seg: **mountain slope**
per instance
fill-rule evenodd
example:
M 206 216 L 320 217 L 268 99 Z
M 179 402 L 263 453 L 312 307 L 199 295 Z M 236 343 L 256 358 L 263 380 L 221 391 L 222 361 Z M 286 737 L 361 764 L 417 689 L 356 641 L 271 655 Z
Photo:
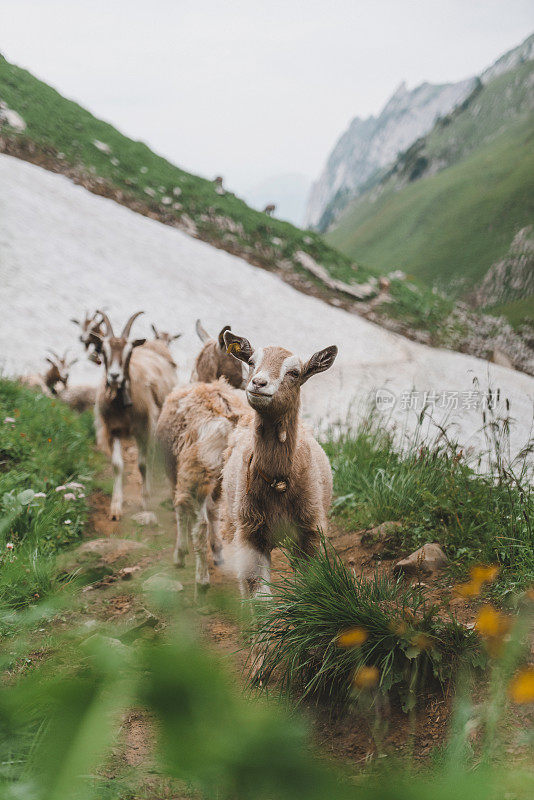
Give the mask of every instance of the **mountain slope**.
M 492 265 L 506 256 L 518 231 L 531 224 L 534 217 L 534 62 L 527 61 L 506 72 L 500 72 L 486 84 L 479 82 L 472 94 L 460 107 L 437 123 L 432 131 L 400 156 L 378 183 L 351 204 L 328 235 L 328 241 L 369 266 L 386 271 L 396 266 L 432 285 L 444 287 L 460 296 L 470 292 L 484 277 Z
M 374 173 L 394 160 L 398 153 L 406 149 L 419 137 L 429 131 L 437 118 L 446 114 L 469 95 L 474 88 L 475 80 L 470 79 L 454 84 L 435 85 L 424 83 L 410 91 L 403 82 L 378 115 L 365 119 L 355 118 L 335 146 L 319 179 L 312 185 L 305 220 L 308 227 L 325 231 L 351 199 L 355 197 Z
M 267 271 L 257 269 L 238 258 L 87 191 L 62 177 L 8 156 L 0 155 L 0 267 L 3 287 L 0 335 L 5 370 L 19 372 L 39 368 L 46 347 L 82 349 L 69 318 L 85 308 L 106 305 L 112 320 L 122 323 L 132 311 L 143 308 L 147 314 L 134 324 L 138 335 L 149 334 L 152 320 L 161 328 L 184 334 L 173 346 L 180 382 L 187 382 L 199 344 L 194 322 L 198 316 L 212 333 L 227 323 L 258 346 L 281 343 L 304 358 L 320 348 L 336 342 L 340 352 L 332 369 L 303 386 L 303 411 L 315 425 L 345 420 L 362 408 L 370 390 L 385 386 L 398 398 L 395 410 L 405 420 L 400 393 L 418 390 L 420 399 L 427 390 L 471 392 L 474 375 L 484 388 L 489 374 L 494 386 L 505 386 L 519 424 L 513 428 L 513 449 L 523 446 L 529 425 L 534 379 L 463 354 L 435 350 L 395 335 L 359 317 L 298 292 Z M 473 445 L 473 436 L 480 427 L 480 410 L 457 407 L 458 435 Z M 73 380 L 98 381 L 102 371 L 82 356 L 74 369 Z M 436 421 L 451 413 L 435 405 Z

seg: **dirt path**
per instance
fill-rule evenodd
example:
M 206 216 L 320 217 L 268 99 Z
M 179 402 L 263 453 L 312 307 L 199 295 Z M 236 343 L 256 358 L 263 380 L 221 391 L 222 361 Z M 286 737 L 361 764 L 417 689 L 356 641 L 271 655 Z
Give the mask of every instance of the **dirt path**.
M 110 556 L 110 574 L 84 588 L 84 616 L 112 623 L 124 629 L 142 627 L 149 615 L 141 589 L 142 583 L 150 574 L 161 573 L 183 584 L 185 605 L 194 609 L 194 558 L 189 554 L 185 570 L 176 570 L 172 564 L 172 551 L 174 543 L 174 516 L 169 499 L 169 491 L 163 480 L 153 491 L 153 505 L 158 517 L 158 524 L 142 528 L 130 519 L 139 509 L 141 483 L 137 468 L 135 446 L 129 445 L 125 450 L 124 517 L 117 523 L 108 519 L 109 496 L 100 490 L 93 495 L 93 510 L 91 518 L 91 536 L 97 539 L 132 540 L 137 548 L 127 562 L 131 571 L 122 572 L 124 560 L 114 561 Z M 431 693 L 421 699 L 413 739 L 409 720 L 399 707 L 391 706 L 385 711 L 389 728 L 383 743 L 388 751 L 399 754 L 409 747 L 416 759 L 424 759 L 434 745 L 443 740 L 449 709 L 448 698 Z M 331 710 L 308 707 L 316 744 L 322 755 L 342 760 L 357 771 L 375 750 L 367 723 L 357 716 L 332 714 Z M 246 656 L 239 628 L 209 603 L 209 595 L 206 604 L 194 611 L 195 622 L 211 646 L 226 659 L 241 681 L 245 684 Z M 143 710 L 133 709 L 123 722 L 121 741 L 115 752 L 107 772 L 110 778 L 121 775 L 126 768 L 142 766 L 144 771 L 150 768 L 152 735 L 150 722 Z M 345 562 L 359 572 L 371 575 L 377 563 L 377 546 L 363 546 L 358 535 L 335 529 L 331 530 L 331 540 Z M 210 565 L 213 590 L 222 589 L 237 598 L 236 580 L 229 568 L 215 568 Z M 273 560 L 273 580 L 284 565 L 282 556 L 275 552 Z M 153 620 L 146 624 L 165 625 L 165 620 Z M 102 478 L 107 481 L 111 475 L 107 467 Z M 392 565 L 385 562 L 383 568 L 390 570 Z

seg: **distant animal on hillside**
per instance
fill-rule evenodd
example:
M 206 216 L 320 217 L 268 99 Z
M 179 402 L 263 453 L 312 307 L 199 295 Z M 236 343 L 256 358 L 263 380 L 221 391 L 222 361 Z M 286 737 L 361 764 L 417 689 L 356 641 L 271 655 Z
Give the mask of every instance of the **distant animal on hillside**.
M 173 335 L 168 332 L 163 331 L 159 331 L 153 323 L 151 325 L 155 340 L 163 341 L 166 345 L 170 345 L 171 342 L 179 339 L 182 335 L 182 333 L 178 333 Z
M 116 336 L 108 316 L 101 312 L 106 331 L 102 342 L 102 354 L 105 370 L 104 378 L 97 392 L 95 418 L 100 437 L 105 439 L 110 451 L 114 480 L 110 511 L 111 519 L 118 519 L 122 516 L 123 496 L 123 468 L 122 445 L 127 439 L 133 436 L 136 442 L 138 453 L 138 464 L 142 480 L 142 513 L 136 516 L 137 521 L 145 525 L 155 520 L 155 515 L 149 512 L 147 506 L 149 499 L 149 478 L 147 464 L 153 452 L 156 424 L 166 396 L 176 383 L 176 365 L 166 344 L 161 341 L 148 341 L 144 338 L 129 339 L 133 321 L 144 312 L 139 311 L 130 316 L 120 335 Z
M 272 216 L 274 213 L 276 209 L 276 205 L 272 203 L 266 205 L 263 212 L 269 216 Z
M 222 176 L 218 176 L 214 178 L 215 190 L 217 194 L 223 195 L 225 192 L 223 184 L 223 178 Z
M 235 388 L 244 388 L 244 377 L 242 364 L 227 354 L 223 336 L 226 330 L 230 330 L 230 326 L 226 325 L 221 330 L 216 339 L 211 337 L 203 327 L 199 318 L 196 322 L 196 332 L 203 344 L 202 348 L 196 357 L 190 381 L 196 381 L 210 383 L 223 376 Z
M 81 413 L 87 410 L 94 409 L 96 399 L 97 387 L 92 385 L 83 384 L 81 385 L 74 385 L 68 386 L 58 392 L 59 398 L 74 410 Z
M 70 368 L 78 361 L 77 357 L 68 362 L 67 357 L 68 350 L 62 357 L 53 351 L 49 350 L 50 355 L 45 358 L 49 365 L 48 370 L 43 374 L 34 374 L 21 377 L 20 382 L 32 388 L 34 388 L 49 396 L 57 395 L 61 385 L 66 388 L 68 381 Z
M 102 343 L 104 334 L 102 317 L 97 310 L 91 314 L 86 310 L 83 321 L 71 317 L 71 322 L 79 326 L 81 330 L 79 338 L 89 355 L 90 360 L 99 365 L 101 364 L 101 357 Z
M 226 331 L 223 338 L 230 353 L 249 367 L 249 379 L 246 390 L 247 400 L 254 413 L 250 416 L 244 416 L 230 437 L 222 478 L 222 495 L 223 535 L 231 537 L 237 546 L 238 577 L 242 594 L 248 596 L 269 593 L 271 551 L 289 537 L 296 546 L 296 553 L 310 554 L 314 551 L 320 530 L 326 534 L 332 493 L 332 475 L 329 461 L 323 449 L 303 424 L 300 415 L 300 388 L 310 377 L 331 368 L 337 354 L 337 346 L 329 346 L 304 361 L 283 347 L 266 347 L 255 350 L 247 339 Z

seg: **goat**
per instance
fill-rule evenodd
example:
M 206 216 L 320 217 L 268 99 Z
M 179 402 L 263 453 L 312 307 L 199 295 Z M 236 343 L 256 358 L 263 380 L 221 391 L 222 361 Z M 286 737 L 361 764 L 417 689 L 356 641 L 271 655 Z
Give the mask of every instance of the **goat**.
M 273 215 L 276 209 L 276 205 L 272 203 L 266 205 L 264 209 L 264 213 L 269 216 Z
M 168 346 L 170 346 L 171 342 L 177 340 L 183 335 L 180 333 L 173 335 L 168 332 L 162 331 L 158 331 L 155 325 L 152 322 L 151 327 L 154 334 L 154 339 L 157 341 L 161 341 Z
M 304 362 L 298 357 L 282 347 L 265 347 L 255 351 L 247 339 L 226 331 L 223 337 L 229 353 L 249 366 L 249 380 L 246 390 L 247 401 L 255 413 L 242 419 L 230 438 L 222 474 L 223 530 L 236 543 L 239 581 L 242 596 L 250 596 L 269 593 L 271 551 L 289 536 L 295 544 L 297 554 L 307 555 L 312 553 L 316 545 L 319 531 L 327 532 L 327 519 L 332 493 L 332 479 L 330 463 L 324 451 L 300 420 L 300 388 L 312 375 L 327 370 L 333 363 L 337 354 L 337 346 L 331 346 L 317 352 Z
M 37 389 L 47 396 L 52 396 L 58 394 L 58 384 L 62 384 L 66 389 L 69 375 L 69 371 L 73 364 L 77 362 L 76 358 L 68 362 L 67 357 L 68 351 L 61 357 L 53 351 L 49 350 L 50 356 L 46 356 L 45 359 L 50 365 L 48 369 L 43 375 L 39 374 L 24 376 L 20 379 L 21 383 L 30 387 Z
M 83 384 L 66 387 L 58 392 L 58 396 L 72 409 L 80 413 L 95 407 L 97 386 Z
M 244 388 L 243 365 L 227 353 L 223 338 L 225 331 L 230 330 L 230 326 L 224 326 L 220 332 L 217 339 L 210 337 L 198 319 L 196 323 L 196 332 L 203 343 L 203 347 L 196 358 L 191 377 L 191 381 L 197 381 L 209 383 L 223 376 L 235 388 Z
M 99 431 L 105 438 L 111 454 L 114 481 L 110 512 L 111 519 L 119 519 L 122 513 L 123 496 L 122 489 L 123 463 L 121 442 L 133 435 L 137 445 L 139 470 L 142 478 L 142 502 L 143 512 L 135 517 L 140 523 L 147 524 L 155 518 L 146 510 L 149 494 L 147 467 L 147 454 L 152 454 L 157 420 L 165 399 L 176 382 L 176 366 L 166 345 L 160 341 L 147 342 L 146 338 L 128 339 L 133 321 L 143 312 L 137 312 L 129 317 L 119 337 L 115 336 L 110 320 L 105 313 L 101 312 L 106 331 L 102 344 L 102 353 L 105 369 L 105 376 L 98 390 L 95 408 L 95 416 Z
M 89 353 L 89 359 L 98 365 L 102 364 L 101 363 L 102 343 L 104 335 L 102 327 L 103 321 L 98 310 L 91 315 L 86 310 L 83 322 L 75 318 L 71 318 L 71 322 L 80 327 L 81 331 L 79 339 Z
M 223 178 L 222 176 L 218 176 L 214 178 L 215 189 L 216 193 L 220 195 L 224 195 L 225 194 L 225 190 L 223 184 Z
M 217 502 L 220 491 L 220 474 L 229 435 L 243 413 L 248 411 L 246 404 L 239 394 L 228 385 L 223 377 L 212 383 L 196 383 L 176 389 L 167 396 L 157 424 L 156 437 L 161 449 L 168 477 L 172 487 L 177 529 L 174 563 L 179 567 L 184 566 L 189 534 L 191 537 L 196 558 L 196 582 L 197 592 L 207 589 L 210 580 L 207 559 L 208 541 L 210 541 L 216 566 L 222 562 L 222 545 L 217 530 Z

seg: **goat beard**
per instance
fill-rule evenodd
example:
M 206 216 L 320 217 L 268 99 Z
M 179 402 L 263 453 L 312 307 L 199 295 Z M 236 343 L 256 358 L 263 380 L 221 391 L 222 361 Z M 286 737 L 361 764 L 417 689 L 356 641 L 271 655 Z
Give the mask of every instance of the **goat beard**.
M 123 406 L 128 407 L 132 405 L 132 401 L 129 382 L 130 381 L 126 380 L 118 387 L 106 387 L 106 394 L 110 402 L 118 400 L 122 401 Z

